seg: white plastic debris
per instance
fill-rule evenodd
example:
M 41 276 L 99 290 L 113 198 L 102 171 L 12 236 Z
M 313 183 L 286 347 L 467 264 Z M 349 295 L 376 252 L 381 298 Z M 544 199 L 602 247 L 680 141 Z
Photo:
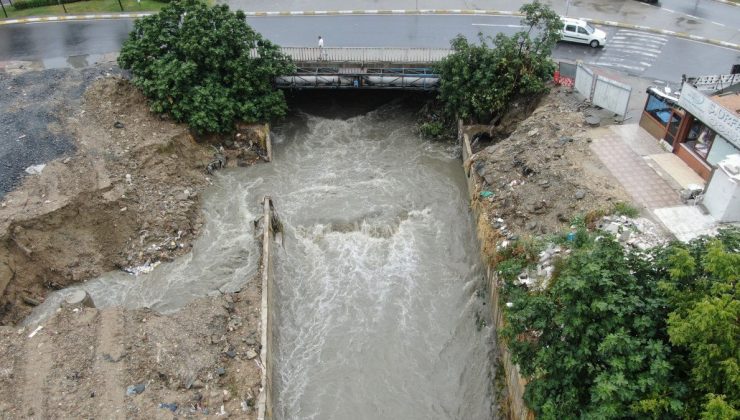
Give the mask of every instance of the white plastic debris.
M 37 164 L 39 165 L 34 165 L 30 166 L 25 169 L 25 172 L 32 175 L 39 174 L 42 172 L 46 165 L 47 164 Z
M 28 338 L 31 338 L 35 336 L 39 331 L 43 329 L 43 326 L 39 325 L 28 335 Z

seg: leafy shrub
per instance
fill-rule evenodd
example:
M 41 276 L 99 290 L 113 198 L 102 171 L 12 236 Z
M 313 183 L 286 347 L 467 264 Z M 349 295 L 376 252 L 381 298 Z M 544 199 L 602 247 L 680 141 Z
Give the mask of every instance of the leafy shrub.
M 522 263 L 513 252 L 497 268 L 504 282 L 499 301 L 506 311 L 507 324 L 501 332 L 522 372 L 528 380 L 524 399 L 540 418 L 674 418 L 737 419 L 740 403 L 740 370 L 737 363 L 740 350 L 740 305 L 736 290 L 740 272 L 740 229 L 723 229 L 714 239 L 700 238 L 687 244 L 677 243 L 649 250 L 649 256 L 624 251 L 619 243 L 609 237 L 591 238 L 572 248 L 570 256 L 561 260 L 547 289 L 532 291 L 512 281 Z M 588 235 L 582 227 L 578 233 Z
M 535 2 L 521 7 L 520 11 L 525 14 L 522 23 L 529 30 L 517 32 L 512 37 L 499 33 L 495 38 L 479 36 L 479 44 L 469 42 L 464 36 L 458 36 L 451 43 L 454 53 L 445 58 L 435 68 L 440 77 L 439 99 L 445 104 L 445 110 L 449 117 L 481 121 L 500 115 L 505 112 L 513 98 L 520 95 L 537 95 L 547 91 L 546 83 L 552 76 L 555 66 L 550 57 L 552 48 L 560 37 L 559 30 L 562 24 L 558 15 L 548 6 Z M 538 36 L 530 37 L 533 32 Z
M 622 215 L 632 218 L 639 216 L 640 211 L 635 207 L 629 203 L 622 202 L 618 202 L 614 204 L 613 210 L 613 214 Z
M 431 122 L 425 122 L 419 126 L 419 131 L 424 137 L 431 138 L 439 138 L 444 134 L 445 130 L 443 123 L 438 121 L 433 121 Z
M 245 15 L 242 11 L 231 12 L 226 4 L 210 7 L 198 0 L 181 0 L 170 3 L 157 14 L 137 20 L 122 48 L 118 61 L 122 68 L 131 70 L 134 84 L 149 98 L 152 111 L 170 114 L 175 121 L 188 123 L 196 133 L 220 133 L 233 131 L 235 122 L 263 122 L 286 115 L 287 107 L 283 93 L 274 87 L 274 77 L 294 72 L 294 67 L 289 57 L 281 53 L 278 47 L 265 39 L 246 24 Z
M 13 3 L 13 8 L 16 10 L 20 10 L 39 7 L 56 5 L 60 3 L 56 0 L 14 0 Z M 72 3 L 87 0 L 60 0 L 61 3 Z

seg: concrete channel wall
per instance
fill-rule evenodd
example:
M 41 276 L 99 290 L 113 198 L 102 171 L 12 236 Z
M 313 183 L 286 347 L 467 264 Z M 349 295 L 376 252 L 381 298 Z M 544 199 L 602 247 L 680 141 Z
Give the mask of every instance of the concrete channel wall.
M 273 223 L 274 209 L 271 198 L 266 196 L 263 200 L 264 211 L 262 221 L 263 226 L 262 247 L 261 277 L 262 282 L 261 317 L 260 325 L 261 333 L 261 342 L 260 359 L 263 365 L 261 384 L 262 389 L 258 401 L 258 420 L 269 420 L 273 418 L 273 391 L 274 357 L 276 350 L 276 336 L 274 332 L 274 293 L 273 243 L 274 239 Z
M 500 405 L 507 410 L 506 416 L 511 419 L 522 420 L 534 419 L 534 415 L 525 405 L 523 397 L 526 380 L 521 376 L 518 366 L 512 362 L 511 355 L 506 342 L 497 338 L 498 351 L 505 376 L 507 402 Z M 488 264 L 484 262 L 486 269 L 486 285 L 488 292 L 492 318 L 497 330 L 499 331 L 506 325 L 502 310 L 499 305 L 499 283 L 496 271 Z M 469 166 L 464 164 L 463 167 L 465 171 L 469 197 L 471 204 L 476 200 L 478 192 L 475 177 Z M 473 155 L 468 134 L 464 133 L 462 125 L 459 125 L 458 135 L 462 143 L 463 164 Z M 480 212 L 480 207 L 471 205 L 477 227 L 480 226 L 479 219 L 487 217 Z M 478 229 L 478 239 L 481 239 L 482 232 Z M 497 372 L 498 376 L 503 372 Z

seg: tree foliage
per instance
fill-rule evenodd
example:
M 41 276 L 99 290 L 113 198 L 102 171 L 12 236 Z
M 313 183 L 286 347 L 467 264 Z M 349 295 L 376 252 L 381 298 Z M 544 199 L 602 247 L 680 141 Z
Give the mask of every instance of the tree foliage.
M 131 70 L 134 84 L 149 98 L 152 112 L 169 113 L 177 122 L 187 122 L 195 132 L 228 132 L 233 130 L 235 121 L 260 122 L 283 116 L 288 109 L 283 94 L 274 87 L 274 77 L 294 71 L 289 58 L 281 53 L 278 47 L 265 39 L 246 24 L 244 12 L 231 12 L 226 5 L 210 7 L 198 0 L 174 0 L 157 14 L 137 20 L 122 48 L 118 61 L 122 68 Z
M 436 70 L 440 76 L 440 86 L 439 97 L 445 105 L 446 114 L 469 120 L 480 120 L 499 115 L 506 110 L 511 100 L 518 95 L 534 95 L 546 92 L 547 88 L 546 83 L 551 77 L 555 68 L 550 56 L 553 47 L 559 38 L 560 18 L 549 6 L 536 2 L 522 6 L 520 10 L 524 15 L 522 22 L 528 29 L 509 36 L 500 33 L 492 38 L 479 34 L 479 44 L 472 43 L 462 36 L 456 37 L 451 43 L 454 53 L 446 58 L 438 65 Z
M 721 412 L 738 414 L 736 408 L 740 406 L 740 368 L 738 364 L 740 356 L 740 302 L 737 298 L 737 284 L 740 274 L 740 235 L 736 235 L 731 231 L 725 231 L 718 239 L 697 241 L 685 247 L 674 247 L 665 258 L 668 276 L 661 284 L 674 309 L 668 317 L 668 329 L 671 343 L 685 352 L 690 370 L 690 381 L 692 390 L 690 406 L 695 413 L 701 409 L 705 418 L 734 418 L 716 414 Z
M 534 292 L 514 282 L 520 268 L 526 266 L 526 260 L 513 265 L 514 255 L 498 269 L 505 281 L 501 296 L 503 304 L 507 303 L 507 324 L 502 332 L 522 373 L 529 379 L 525 394 L 528 405 L 542 418 L 572 417 L 591 418 L 687 418 L 728 419 L 737 418 L 740 377 L 738 372 L 740 305 L 735 294 L 740 265 L 740 230 L 726 230 L 714 240 L 699 239 L 687 245 L 678 243 L 651 251 L 648 256 L 624 252 L 619 243 L 609 238 L 594 239 L 590 236 L 572 249 L 570 256 L 560 262 L 548 287 Z

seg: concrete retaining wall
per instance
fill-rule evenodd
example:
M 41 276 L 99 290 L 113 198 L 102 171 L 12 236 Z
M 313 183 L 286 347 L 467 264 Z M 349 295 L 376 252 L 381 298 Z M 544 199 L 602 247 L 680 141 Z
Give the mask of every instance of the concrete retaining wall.
M 534 419 L 534 415 L 525 405 L 523 397 L 526 380 L 521 376 L 518 366 L 511 361 L 511 354 L 506 344 L 502 339 L 497 339 L 499 355 L 504 370 L 507 396 L 506 404 L 501 404 L 509 412 L 505 413 L 509 419 L 525 420 Z M 486 284 L 490 301 L 489 306 L 492 312 L 492 318 L 499 332 L 505 324 L 503 313 L 499 305 L 499 284 L 498 277 L 495 271 L 490 265 L 486 264 Z M 477 198 L 478 191 L 473 173 L 468 165 L 463 165 L 465 171 L 468 190 L 471 203 Z M 469 136 L 463 132 L 463 126 L 459 125 L 458 134 L 462 142 L 462 151 L 464 164 L 472 155 Z M 476 226 L 480 226 L 479 222 L 481 218 L 486 216 L 481 214 L 478 206 L 471 206 L 475 218 Z M 478 240 L 482 239 L 480 230 L 478 230 Z
M 263 366 L 261 392 L 258 401 L 258 420 L 269 420 L 273 418 L 273 391 L 274 357 L 276 350 L 276 336 L 274 332 L 274 293 L 273 244 L 274 234 L 271 221 L 273 216 L 272 199 L 266 196 L 263 200 L 264 211 L 262 220 L 263 226 L 262 249 L 262 282 L 261 319 L 260 323 L 261 333 L 261 347 L 260 356 Z

